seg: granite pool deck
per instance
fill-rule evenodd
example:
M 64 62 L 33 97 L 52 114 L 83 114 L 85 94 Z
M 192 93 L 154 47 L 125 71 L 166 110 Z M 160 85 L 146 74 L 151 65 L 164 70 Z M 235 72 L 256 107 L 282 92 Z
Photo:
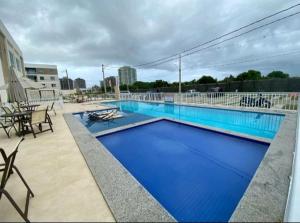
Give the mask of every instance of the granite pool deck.
M 100 105 L 85 103 L 87 104 L 65 104 L 62 110 L 57 108 L 57 116 L 51 115 L 52 120 L 54 124 L 54 133 L 46 132 L 38 135 L 35 140 L 31 134 L 26 135 L 25 139 L 20 146 L 15 163 L 27 181 L 36 196 L 30 200 L 29 212 L 28 217 L 33 222 L 38 222 L 45 221 L 49 222 L 58 221 L 80 222 L 85 221 L 110 222 L 114 222 L 115 220 L 100 191 L 63 117 L 63 113 L 72 112 L 77 112 L 96 109 L 102 109 Z M 22 208 L 25 203 L 26 193 L 25 187 L 14 173 L 8 182 L 6 189 L 12 195 L 15 200 Z M 0 222 L 18 222 L 23 220 L 6 198 L 4 195 L 0 201 Z M 8 153 L 10 153 L 20 138 L 13 135 L 9 140 L 5 135 L 4 131 L 0 128 L 0 146 Z M 0 163 L 3 162 L 1 156 Z

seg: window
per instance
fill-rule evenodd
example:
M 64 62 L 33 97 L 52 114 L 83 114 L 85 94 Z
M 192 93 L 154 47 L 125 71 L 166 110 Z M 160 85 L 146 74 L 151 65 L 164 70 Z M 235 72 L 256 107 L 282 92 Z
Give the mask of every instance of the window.
M 51 81 L 55 81 L 55 77 L 51 76 L 50 79 Z
M 29 74 L 36 74 L 36 68 L 30 68 L 26 67 L 25 69 L 28 75 Z
M 56 84 L 51 84 L 51 85 L 54 89 L 56 86 Z
M 40 76 L 40 80 L 45 80 L 44 76 Z
M 9 50 L 10 61 L 10 65 L 14 67 L 15 67 L 14 56 L 12 52 L 10 51 Z
M 37 77 L 32 75 L 27 75 L 28 78 L 36 82 L 37 82 Z
M 16 62 L 18 71 L 22 72 L 21 71 L 21 65 L 19 59 L 16 58 Z

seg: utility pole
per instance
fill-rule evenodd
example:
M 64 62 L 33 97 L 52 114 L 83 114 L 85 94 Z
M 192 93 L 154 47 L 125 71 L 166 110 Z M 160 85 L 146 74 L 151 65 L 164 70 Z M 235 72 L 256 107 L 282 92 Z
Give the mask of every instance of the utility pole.
M 66 68 L 67 83 L 68 85 L 68 90 L 70 90 L 70 85 L 68 76 L 68 72 Z
M 106 95 L 106 86 L 105 79 L 104 68 L 104 64 L 102 64 L 102 69 L 103 79 L 104 91 Z
M 179 67 L 179 71 L 178 69 L 179 73 L 179 92 L 178 90 L 179 94 L 179 99 L 181 104 L 181 54 L 179 54 L 179 65 L 178 63 Z

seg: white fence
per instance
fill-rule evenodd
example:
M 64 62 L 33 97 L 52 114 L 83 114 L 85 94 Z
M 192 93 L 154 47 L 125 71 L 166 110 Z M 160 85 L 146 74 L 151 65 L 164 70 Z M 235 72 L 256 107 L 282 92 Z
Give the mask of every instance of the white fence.
M 27 98 L 27 103 L 30 104 L 39 104 L 48 105 L 54 102 L 61 107 L 63 106 L 63 101 L 62 97 L 57 90 L 38 90 L 32 89 L 34 90 L 29 89 L 28 88 L 26 92 Z
M 240 107 L 255 108 L 275 110 L 284 110 L 297 111 L 297 105 L 299 93 L 298 92 L 282 93 L 265 92 L 261 93 L 245 92 L 209 92 L 205 93 L 181 93 L 183 94 L 175 93 L 132 93 L 120 94 L 120 100 L 135 100 L 139 101 L 162 102 L 171 102 L 183 104 L 208 105 L 213 106 Z

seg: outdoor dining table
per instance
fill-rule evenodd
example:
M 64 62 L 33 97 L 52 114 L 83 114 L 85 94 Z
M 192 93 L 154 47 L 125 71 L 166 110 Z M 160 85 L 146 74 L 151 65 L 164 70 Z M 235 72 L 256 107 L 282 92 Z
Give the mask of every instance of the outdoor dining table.
M 21 105 L 20 108 L 25 109 L 27 111 L 35 111 L 37 107 L 41 106 L 38 104 L 33 104 L 31 105 Z
M 15 112 L 7 114 L 2 114 L 1 117 L 6 118 L 11 118 L 13 122 L 13 124 L 18 123 L 17 134 L 19 136 L 25 135 L 24 125 L 24 120 L 26 120 L 26 116 L 27 117 L 33 112 L 31 111 L 24 111 L 20 112 Z

